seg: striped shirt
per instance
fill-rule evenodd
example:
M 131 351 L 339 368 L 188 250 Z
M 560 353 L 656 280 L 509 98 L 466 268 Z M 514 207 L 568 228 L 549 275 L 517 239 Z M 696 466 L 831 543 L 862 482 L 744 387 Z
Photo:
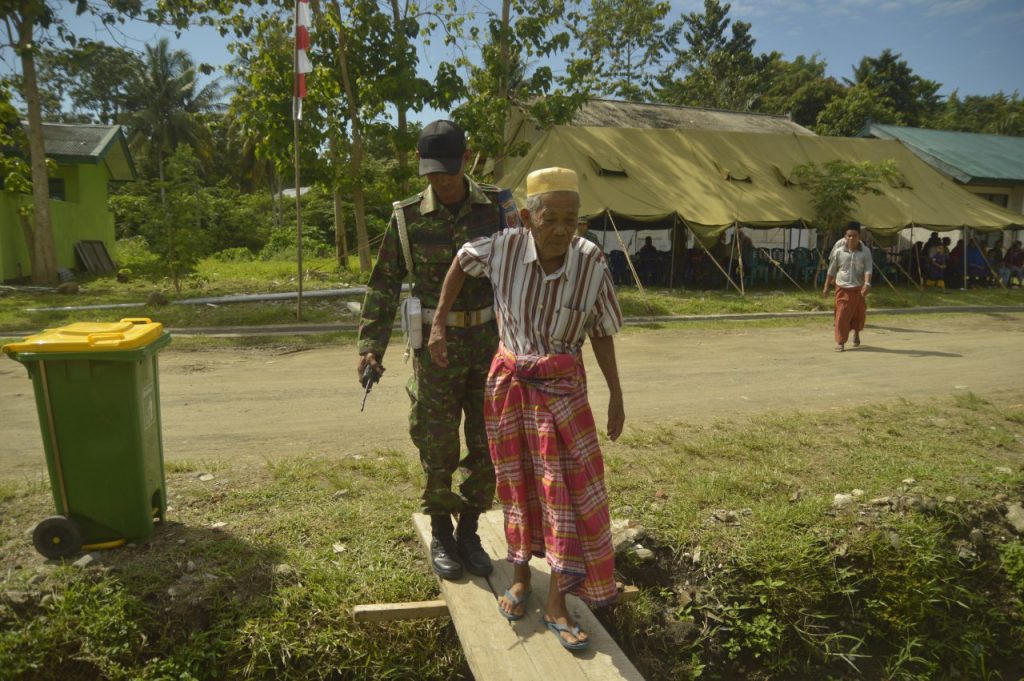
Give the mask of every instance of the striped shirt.
M 527 229 L 517 228 L 474 240 L 463 245 L 457 255 L 461 268 L 472 277 L 489 277 L 492 284 L 501 340 L 507 349 L 517 355 L 579 354 L 585 334 L 595 338 L 610 336 L 621 328 L 622 318 L 609 271 L 601 247 L 577 236 L 573 238 L 561 268 L 547 275 L 541 267 L 532 235 Z

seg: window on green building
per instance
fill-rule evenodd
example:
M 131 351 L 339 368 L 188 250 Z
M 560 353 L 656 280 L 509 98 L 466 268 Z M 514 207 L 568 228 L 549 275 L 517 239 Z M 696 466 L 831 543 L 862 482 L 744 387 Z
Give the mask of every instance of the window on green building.
M 65 180 L 62 178 L 49 178 L 49 195 L 50 199 L 65 201 L 66 199 L 66 191 Z

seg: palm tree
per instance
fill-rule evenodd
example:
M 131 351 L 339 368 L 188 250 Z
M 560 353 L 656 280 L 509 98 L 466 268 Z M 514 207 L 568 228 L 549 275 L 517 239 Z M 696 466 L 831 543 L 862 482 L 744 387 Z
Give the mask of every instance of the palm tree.
M 179 144 L 187 144 L 193 148 L 200 159 L 205 159 L 210 145 L 210 134 L 198 114 L 214 108 L 221 91 L 215 80 L 200 89 L 196 66 L 187 52 L 180 50 L 170 50 L 168 38 L 161 38 L 156 45 L 147 45 L 144 63 L 128 86 L 127 99 L 129 141 L 133 149 L 147 155 L 151 162 L 155 161 L 158 176 L 161 182 L 161 200 L 164 200 L 164 160 Z

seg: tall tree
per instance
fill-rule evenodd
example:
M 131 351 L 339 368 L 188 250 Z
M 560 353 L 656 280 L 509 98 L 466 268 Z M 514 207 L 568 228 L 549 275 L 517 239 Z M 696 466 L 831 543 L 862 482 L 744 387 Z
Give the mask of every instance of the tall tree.
M 662 60 L 672 49 L 678 40 L 683 22 L 666 23 L 666 18 L 671 10 L 671 3 L 652 0 L 592 0 L 588 13 L 582 13 L 572 22 L 574 35 L 583 54 L 593 62 L 595 70 L 595 89 L 600 93 L 632 101 L 646 101 L 650 99 L 656 76 L 663 68 Z
M 857 85 L 850 88 L 841 96 L 834 97 L 819 114 L 814 130 L 820 135 L 837 136 L 852 136 L 860 132 L 868 121 L 880 123 L 903 124 L 904 120 L 888 98 L 880 95 L 864 85 Z
M 118 123 L 124 109 L 129 81 L 142 69 L 142 61 L 136 53 L 127 49 L 89 40 L 78 40 L 75 45 L 62 49 L 48 49 L 41 52 L 39 62 L 40 83 L 46 91 L 49 105 L 47 116 L 55 120 L 67 120 L 106 124 Z M 65 99 L 70 105 L 70 111 L 64 111 Z
M 845 95 L 845 88 L 835 79 L 825 74 L 826 62 L 818 60 L 817 54 L 809 58 L 799 54 L 793 61 L 787 61 L 779 57 L 774 57 L 766 67 L 765 81 L 767 86 L 755 108 L 761 112 L 777 114 L 789 114 L 797 124 L 809 127 L 815 125 L 822 110 L 836 97 Z
M 57 10 L 68 4 L 50 0 L 0 0 L 0 20 L 6 31 L 0 39 L 0 51 L 9 49 L 14 51 L 21 65 L 20 93 L 25 103 L 29 127 L 28 134 L 33 199 L 31 226 L 33 246 L 32 251 L 32 280 L 37 283 L 50 284 L 58 282 L 52 226 L 48 207 L 49 195 L 42 125 L 42 111 L 36 62 L 39 51 L 51 44 L 53 34 L 59 40 L 72 44 L 77 40 Z M 134 16 L 141 12 L 141 0 L 109 0 L 93 4 L 85 0 L 76 0 L 76 14 L 91 13 L 105 24 L 123 22 L 126 16 Z
M 475 26 L 470 29 L 470 37 L 480 44 L 480 60 L 461 59 L 461 64 L 469 70 L 468 88 L 465 100 L 456 109 L 453 115 L 472 137 L 474 149 L 493 160 L 493 175 L 499 179 L 504 173 L 504 165 L 507 157 L 524 153 L 525 149 L 512 149 L 506 137 L 506 128 L 513 105 L 521 107 L 543 127 L 568 120 L 589 95 L 588 87 L 593 65 L 588 59 L 567 60 L 565 76 L 556 77 L 551 67 L 544 63 L 531 69 L 534 60 L 553 57 L 569 48 L 571 36 L 566 26 L 559 21 L 565 16 L 568 4 L 565 0 L 503 0 L 500 13 L 488 13 L 483 30 Z
M 5 25 L 8 43 L 2 47 L 12 48 L 19 58 L 22 71 L 21 75 L 22 95 L 26 105 L 29 126 L 28 139 L 32 188 L 31 253 L 32 268 L 31 277 L 33 282 L 39 284 L 52 284 L 58 282 L 56 254 L 49 208 L 48 174 L 46 165 L 42 125 L 42 114 L 36 66 L 36 57 L 40 46 L 36 38 L 37 32 L 50 27 L 55 21 L 53 9 L 45 2 L 30 0 L 1 0 L 0 9 Z
M 864 57 L 853 69 L 853 80 L 846 80 L 849 84 L 863 86 L 880 97 L 887 99 L 906 125 L 915 126 L 927 126 L 939 112 L 941 99 L 937 93 L 942 84 L 921 77 L 914 73 L 906 61 L 901 59 L 901 55 L 886 48 L 878 57 Z
M 727 16 L 732 5 L 714 0 L 704 0 L 704 12 L 691 12 L 684 17 L 686 48 L 676 49 L 676 60 L 659 78 L 660 87 L 657 95 L 660 100 L 668 103 L 745 111 L 754 108 L 764 87 L 768 64 L 779 56 L 774 54 L 755 55 L 753 51 L 755 40 L 750 32 L 751 24 L 740 21 L 733 21 Z
M 971 95 L 961 98 L 958 91 L 954 90 L 949 96 L 943 106 L 942 112 L 935 118 L 934 125 L 941 129 L 1005 135 L 1024 136 L 1024 101 L 1016 91 L 1009 96 L 1001 91 L 993 95 Z
M 128 112 L 129 142 L 135 149 L 143 152 L 157 171 L 157 177 L 162 183 L 164 179 L 164 160 L 181 144 L 190 145 L 202 159 L 209 148 L 209 132 L 199 115 L 212 108 L 219 97 L 219 87 L 214 81 L 200 88 L 197 67 L 186 51 L 171 49 L 167 38 L 162 38 L 154 45 L 147 45 L 144 63 L 129 82 L 126 104 Z M 165 191 L 161 183 L 161 197 Z

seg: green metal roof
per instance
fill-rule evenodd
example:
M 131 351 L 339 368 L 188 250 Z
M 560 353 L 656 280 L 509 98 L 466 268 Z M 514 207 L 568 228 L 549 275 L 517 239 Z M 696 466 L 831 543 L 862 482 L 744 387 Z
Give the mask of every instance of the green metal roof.
M 939 171 L 963 183 L 983 183 L 987 182 L 1010 183 L 1024 182 L 1024 137 L 937 130 L 878 124 L 868 124 L 859 136 L 898 140 Z
M 117 181 L 137 180 L 137 175 L 122 126 L 116 125 L 43 123 L 43 130 L 45 155 L 60 163 L 84 163 L 105 164 L 111 179 Z M 24 125 L 27 131 L 27 122 L 22 121 Z

